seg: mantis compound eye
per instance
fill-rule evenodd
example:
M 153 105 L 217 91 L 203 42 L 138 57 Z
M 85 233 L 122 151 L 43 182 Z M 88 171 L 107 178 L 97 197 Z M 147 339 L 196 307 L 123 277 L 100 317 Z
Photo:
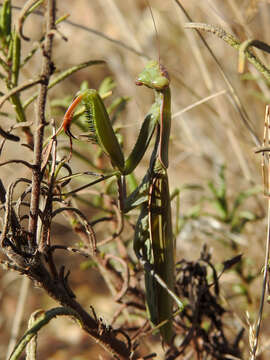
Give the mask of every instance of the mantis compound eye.
M 158 91 L 161 91 L 168 87 L 170 82 L 168 73 L 166 69 L 163 65 L 161 65 L 156 61 L 150 61 L 146 66 L 144 70 L 140 73 L 136 81 L 136 85 L 140 86 L 144 85 L 152 89 L 154 89 Z

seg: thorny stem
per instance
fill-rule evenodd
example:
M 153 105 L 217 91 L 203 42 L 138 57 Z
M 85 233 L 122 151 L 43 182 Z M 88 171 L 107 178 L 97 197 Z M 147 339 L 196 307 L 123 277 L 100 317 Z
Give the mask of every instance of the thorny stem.
M 43 53 L 43 59 L 41 75 L 43 82 L 40 86 L 38 100 L 38 108 L 36 118 L 36 127 L 34 147 L 34 167 L 32 175 L 32 189 L 30 205 L 30 214 L 28 230 L 31 235 L 30 244 L 34 249 L 36 246 L 36 238 L 38 215 L 41 182 L 42 178 L 41 166 L 42 158 L 42 149 L 44 133 L 44 128 L 46 123 L 45 114 L 45 109 L 49 80 L 53 71 L 51 59 L 52 52 L 52 48 L 55 25 L 56 0 L 48 0 L 47 6 L 46 23 L 46 30 L 45 43 Z
M 53 281 L 43 281 L 44 277 L 46 277 L 47 273 L 44 267 L 40 267 L 41 272 L 40 275 L 44 289 L 48 292 L 51 297 L 60 302 L 62 306 L 70 308 L 75 311 L 79 318 L 81 323 L 81 327 L 98 343 L 102 346 L 113 355 L 117 355 L 117 358 L 123 360 L 129 358 L 129 350 L 124 342 L 116 337 L 116 334 L 109 331 L 103 323 L 103 327 L 100 322 L 101 329 L 99 329 L 99 323 L 90 316 L 81 306 L 76 300 L 67 294 L 60 284 L 57 284 Z

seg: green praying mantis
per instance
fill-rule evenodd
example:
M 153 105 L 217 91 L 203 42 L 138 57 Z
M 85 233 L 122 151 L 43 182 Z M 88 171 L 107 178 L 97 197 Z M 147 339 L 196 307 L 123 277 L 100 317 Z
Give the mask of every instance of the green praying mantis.
M 70 130 L 73 115 L 75 109 L 79 103 L 83 103 L 89 123 L 91 139 L 95 141 L 108 156 L 114 169 L 113 175 L 117 177 L 120 183 L 125 176 L 133 172 L 143 157 L 156 130 L 155 144 L 152 153 L 148 170 L 141 183 L 130 195 L 121 201 L 121 210 L 123 214 L 139 206 L 141 210 L 135 229 L 134 250 L 137 257 L 144 267 L 145 271 L 146 302 L 151 321 L 155 326 L 159 326 L 161 335 L 164 341 L 169 344 L 173 338 L 172 318 L 173 314 L 173 302 L 175 301 L 180 309 L 184 308 L 183 304 L 173 291 L 174 287 L 174 274 L 175 252 L 174 237 L 172 227 L 171 205 L 167 170 L 169 162 L 168 153 L 171 122 L 171 105 L 170 82 L 168 74 L 165 68 L 155 61 L 150 61 L 137 79 L 136 84 L 140 86 L 143 85 L 154 90 L 155 100 L 151 107 L 142 124 L 135 146 L 126 160 L 111 124 L 109 117 L 104 104 L 97 91 L 88 89 L 80 93 L 68 108 L 61 126 L 55 136 L 63 129 L 70 137 L 70 141 L 73 136 Z

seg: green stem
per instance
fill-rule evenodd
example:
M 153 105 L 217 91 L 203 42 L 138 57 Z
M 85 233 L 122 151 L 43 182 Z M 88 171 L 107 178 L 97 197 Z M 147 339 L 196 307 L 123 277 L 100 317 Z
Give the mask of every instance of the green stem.
M 62 307 L 57 307 L 41 314 L 38 318 L 34 323 L 32 327 L 27 331 L 19 341 L 9 358 L 9 360 L 18 360 L 19 358 L 26 346 L 31 340 L 34 336 L 36 336 L 39 330 L 46 325 L 54 318 L 61 315 L 67 316 L 71 316 L 77 318 L 79 321 L 77 313 L 76 312 L 70 309 Z
M 216 35 L 228 44 L 237 50 L 240 51 L 241 47 L 241 42 L 236 38 L 232 35 L 228 33 L 218 25 L 214 25 L 202 23 L 186 23 L 184 28 L 191 28 L 205 31 L 210 32 Z M 270 69 L 269 69 L 246 47 L 244 51 L 244 53 L 247 59 L 266 79 L 270 84 Z

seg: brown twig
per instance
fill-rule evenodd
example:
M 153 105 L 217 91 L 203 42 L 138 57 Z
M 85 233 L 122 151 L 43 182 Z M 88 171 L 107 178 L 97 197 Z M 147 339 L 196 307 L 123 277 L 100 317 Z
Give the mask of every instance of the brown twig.
M 30 216 L 28 228 L 30 235 L 31 233 L 30 244 L 34 249 L 37 245 L 36 237 L 38 214 L 40 194 L 40 190 L 42 178 L 41 168 L 42 158 L 42 149 L 44 133 L 44 128 L 46 123 L 45 112 L 46 101 L 47 97 L 48 85 L 50 77 L 53 72 L 53 65 L 51 60 L 53 40 L 53 31 L 55 28 L 56 4 L 56 0 L 48 0 L 46 14 L 46 31 L 44 48 L 43 53 L 43 61 L 42 65 L 41 78 L 43 81 L 40 86 L 38 100 L 38 110 L 36 116 L 36 128 L 34 146 L 34 167 L 32 175 L 32 189 L 30 205 Z
M 31 169 L 35 168 L 34 167 L 33 165 L 24 160 L 17 159 L 14 159 L 10 160 L 0 163 L 0 167 L 5 165 L 13 163 L 17 163 L 22 164 Z
M 105 256 L 105 260 L 106 262 L 110 259 L 112 259 L 119 262 L 122 266 L 124 270 L 123 278 L 124 278 L 123 286 L 119 293 L 116 295 L 115 300 L 116 302 L 120 302 L 123 297 L 126 293 L 128 289 L 129 285 L 129 281 L 130 277 L 128 265 L 123 259 L 112 254 L 108 254 Z M 106 263 L 105 264 L 106 266 Z

